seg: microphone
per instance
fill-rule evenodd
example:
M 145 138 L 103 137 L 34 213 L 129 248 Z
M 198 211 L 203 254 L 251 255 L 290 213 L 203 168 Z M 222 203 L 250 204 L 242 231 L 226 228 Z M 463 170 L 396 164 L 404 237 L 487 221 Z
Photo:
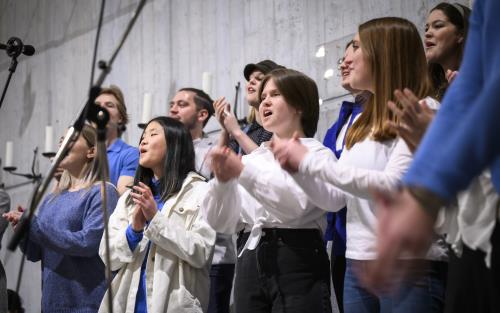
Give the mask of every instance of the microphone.
M 20 39 L 16 37 L 11 37 L 7 42 L 6 44 L 1 44 L 0 42 L 0 49 L 5 50 L 6 50 L 7 55 L 11 57 L 18 57 L 21 53 L 25 55 L 30 56 L 34 54 L 35 52 L 35 48 L 31 45 L 24 45 Z

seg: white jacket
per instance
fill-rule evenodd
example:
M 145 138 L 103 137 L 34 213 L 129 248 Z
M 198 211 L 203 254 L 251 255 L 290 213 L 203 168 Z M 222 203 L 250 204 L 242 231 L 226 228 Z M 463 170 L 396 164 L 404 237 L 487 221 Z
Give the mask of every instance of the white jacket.
M 109 227 L 111 271 L 119 270 L 112 283 L 114 312 L 122 312 L 133 313 L 140 279 L 141 267 L 147 250 L 148 242 L 151 241 L 146 267 L 146 279 L 147 309 L 149 313 L 172 312 L 205 312 L 208 305 L 209 289 L 209 269 L 211 262 L 216 233 L 204 220 L 201 215 L 199 201 L 205 194 L 207 185 L 202 177 L 194 173 L 190 173 L 186 178 L 181 189 L 176 196 L 168 200 L 161 211 L 156 214 L 144 231 L 144 237 L 133 252 L 130 250 L 126 237 L 126 230 L 131 220 L 132 205 L 126 205 L 126 199 L 130 191 L 125 193 L 121 196 L 115 209 L 109 220 Z M 107 292 L 102 301 L 99 312 L 108 312 L 107 297 Z M 105 261 L 105 242 L 103 236 L 99 250 L 100 257 Z

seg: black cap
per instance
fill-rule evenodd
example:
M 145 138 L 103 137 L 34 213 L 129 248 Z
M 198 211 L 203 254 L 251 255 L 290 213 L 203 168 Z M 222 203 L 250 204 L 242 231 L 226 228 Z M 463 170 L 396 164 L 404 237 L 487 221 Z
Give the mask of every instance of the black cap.
M 274 62 L 270 60 L 264 60 L 255 64 L 251 63 L 252 64 L 247 64 L 244 69 L 244 76 L 247 81 L 248 81 L 250 76 L 255 70 L 259 70 L 260 71 L 264 74 L 266 74 L 277 68 L 286 68 L 283 66 L 279 65 Z

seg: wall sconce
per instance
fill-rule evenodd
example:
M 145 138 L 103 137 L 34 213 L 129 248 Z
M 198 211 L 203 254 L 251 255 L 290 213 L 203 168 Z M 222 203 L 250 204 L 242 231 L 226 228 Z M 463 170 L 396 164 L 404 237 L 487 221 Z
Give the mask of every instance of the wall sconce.
M 39 173 L 38 168 L 37 158 L 38 148 L 36 146 L 33 152 L 34 154 L 32 163 L 31 168 L 31 173 L 21 173 L 15 172 L 17 169 L 17 167 L 13 166 L 12 162 L 13 148 L 13 143 L 9 141 L 7 142 L 6 161 L 3 170 L 13 175 L 25 177 L 33 182 L 37 182 L 41 180 L 43 176 Z

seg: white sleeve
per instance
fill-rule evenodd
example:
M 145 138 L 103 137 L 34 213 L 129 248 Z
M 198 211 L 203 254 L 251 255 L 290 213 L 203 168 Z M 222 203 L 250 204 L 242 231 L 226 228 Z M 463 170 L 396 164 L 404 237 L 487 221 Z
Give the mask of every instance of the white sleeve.
M 334 155 L 331 151 L 319 153 L 307 153 L 299 167 L 299 172 L 311 176 L 319 178 L 354 196 L 367 199 L 371 198 L 370 192 L 370 188 L 375 188 L 386 191 L 393 189 L 399 184 L 404 173 L 408 168 L 412 160 L 412 154 L 403 140 L 397 139 L 395 146 L 384 169 L 382 170 L 365 169 L 338 163 Z
M 252 195 L 264 208 L 267 212 L 281 222 L 284 223 L 295 221 L 297 217 L 303 216 L 307 212 L 309 199 L 288 172 L 282 170 L 278 163 L 273 160 L 268 162 L 265 166 L 257 166 L 252 163 L 247 163 L 244 168 L 238 180 L 248 193 Z
M 337 212 L 346 206 L 346 194 L 331 184 L 317 177 L 301 173 L 296 173 L 292 176 L 312 203 L 316 206 L 326 211 Z
M 201 202 L 201 208 L 204 217 L 210 226 L 214 228 L 218 233 L 232 234 L 236 233 L 238 224 L 241 220 L 242 210 L 242 205 L 249 205 L 242 197 L 236 180 L 234 179 L 224 183 L 219 181 L 217 178 L 214 178 L 208 182 L 208 190 Z
M 211 228 L 201 216 L 198 211 L 193 223 L 189 229 L 186 229 L 185 225 L 174 222 L 176 220 L 164 215 L 157 213 L 144 231 L 144 236 L 148 238 L 159 247 L 174 254 L 195 268 L 203 268 L 211 259 L 216 235 L 215 231 Z
M 143 245 L 139 244 L 135 250 L 131 252 L 126 236 L 126 230 L 129 224 L 129 210 L 131 206 L 126 205 L 126 200 L 130 191 L 126 191 L 118 200 L 117 206 L 109 218 L 108 227 L 109 237 L 110 259 L 111 263 L 110 266 L 112 271 L 115 271 L 121 268 L 124 264 L 133 262 L 135 255 L 142 252 Z M 106 259 L 105 234 L 103 234 L 99 248 L 99 254 L 104 263 L 106 263 Z

